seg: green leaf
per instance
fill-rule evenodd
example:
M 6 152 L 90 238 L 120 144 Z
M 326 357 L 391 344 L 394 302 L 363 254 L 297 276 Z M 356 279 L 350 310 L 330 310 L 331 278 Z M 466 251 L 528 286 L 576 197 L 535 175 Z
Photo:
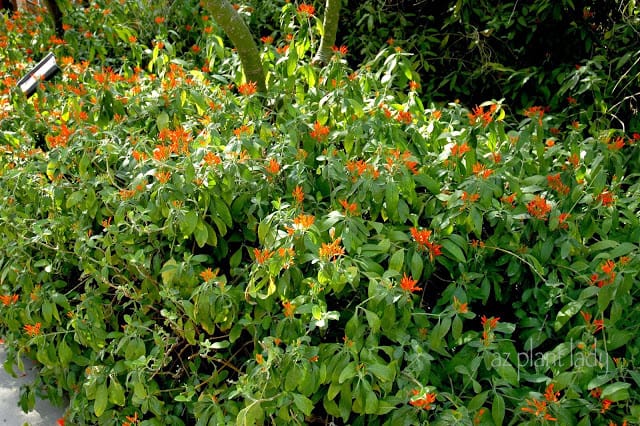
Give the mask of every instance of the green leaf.
M 459 263 L 466 263 L 466 259 L 464 254 L 462 250 L 459 246 L 449 239 L 444 239 L 442 242 L 442 251 L 444 255 L 455 261 Z
M 167 113 L 163 111 L 158 116 L 156 122 L 157 127 L 160 132 L 168 127 L 169 120 L 169 117 Z M 155 50 L 154 53 L 155 55 Z
M 467 409 L 471 412 L 478 410 L 483 406 L 486 401 L 488 397 L 488 391 L 484 391 L 484 392 L 478 394 L 473 397 L 469 402 L 467 406 Z
M 74 206 L 80 202 L 84 197 L 84 191 L 74 191 L 67 199 L 66 204 L 66 208 L 70 208 Z
M 380 380 L 384 382 L 390 382 L 394 380 L 395 376 L 395 369 L 390 365 L 386 365 L 373 363 L 367 365 L 367 371 L 371 373 Z
M 337 382 L 341 384 L 357 375 L 357 364 L 354 360 L 348 364 L 340 374 L 340 375 Z
M 101 417 L 107 407 L 109 394 L 108 392 L 108 388 L 106 383 L 102 383 L 97 386 L 94 404 L 94 413 L 97 417 Z
M 200 219 L 197 224 L 193 233 L 198 247 L 202 248 L 207 242 L 209 238 L 209 233 L 206 226 L 204 222 Z
M 455 340 L 459 339 L 462 333 L 463 325 L 461 318 L 457 315 L 453 318 L 451 330 L 452 334 L 452 338 Z
M 381 322 L 380 318 L 377 314 L 373 312 L 368 310 L 363 310 L 365 311 L 365 315 L 370 328 L 371 328 L 372 333 L 377 333 L 380 329 Z
M 410 267 L 411 271 L 411 275 L 414 279 L 419 280 L 422 274 L 424 266 L 423 260 L 418 252 L 413 252 L 411 259 L 411 263 Z
M 161 270 L 162 281 L 164 285 L 171 285 L 174 277 L 177 271 L 177 267 L 178 265 L 176 261 L 172 258 L 166 261 Z
M 121 384 L 115 378 L 111 378 L 110 383 L 108 389 L 109 398 L 109 402 L 119 406 L 125 406 L 125 395 L 124 390 Z
M 517 386 L 519 381 L 518 374 L 513 366 L 505 359 L 498 359 L 497 365 L 495 367 L 496 370 L 501 377 L 513 386 Z M 497 358 L 500 358 L 499 354 Z
M 236 420 L 236 426 L 251 426 L 259 424 L 262 424 L 262 420 L 264 416 L 263 410 L 261 406 L 259 401 L 255 401 L 248 406 L 242 409 L 238 414 Z
M 198 213 L 194 210 L 189 210 L 184 216 L 180 222 L 180 228 L 185 237 L 189 236 L 193 233 L 195 229 L 198 224 Z
M 558 313 L 556 319 L 554 323 L 554 329 L 556 332 L 560 330 L 568 320 L 578 313 L 582 308 L 586 300 L 576 300 L 578 301 L 573 301 L 564 306 Z
M 313 402 L 308 398 L 303 395 L 296 393 L 292 394 L 293 398 L 294 404 L 305 416 L 310 416 L 312 411 L 314 407 Z
M 58 356 L 63 367 L 67 367 L 73 358 L 74 353 L 63 338 L 58 345 Z
M 494 397 L 492 405 L 492 417 L 496 426 L 501 426 L 504 420 L 505 412 L 505 403 L 503 397 L 498 394 L 497 393 Z
M 389 262 L 389 269 L 399 272 L 402 272 L 404 261 L 404 249 L 400 248 L 402 249 L 397 250 L 391 257 L 390 261 Z
M 624 400 L 629 399 L 629 394 L 628 390 L 632 384 L 623 382 L 616 382 L 606 386 L 602 390 L 601 399 L 608 399 L 614 402 L 620 401 Z

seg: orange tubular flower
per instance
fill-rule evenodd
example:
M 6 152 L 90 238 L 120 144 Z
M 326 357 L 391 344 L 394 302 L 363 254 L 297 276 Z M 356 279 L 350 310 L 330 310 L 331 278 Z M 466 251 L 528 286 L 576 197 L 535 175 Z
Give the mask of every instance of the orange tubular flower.
M 546 220 L 548 215 L 551 210 L 551 204 L 546 201 L 543 197 L 536 195 L 532 201 L 527 204 L 527 210 L 531 216 L 542 220 Z
M 470 151 L 471 149 L 467 143 L 466 142 L 462 144 L 461 145 L 456 143 L 451 148 L 451 155 L 453 156 L 460 157 L 464 156 L 465 153 Z
M 299 13 L 303 15 L 310 16 L 314 16 L 315 12 L 315 7 L 312 5 L 304 3 L 303 3 L 298 6 L 297 11 Z
M 422 397 L 410 400 L 410 404 L 413 406 L 420 409 L 429 410 L 432 408 L 432 404 L 436 401 L 436 393 L 427 393 Z M 417 390 L 412 390 L 413 395 L 417 395 L 421 392 Z
M 311 227 L 314 223 L 315 221 L 315 216 L 311 215 L 300 214 L 300 215 L 295 218 L 294 219 L 294 229 L 307 229 Z
M 328 244 L 326 243 L 322 243 L 319 252 L 319 257 L 324 260 L 334 261 L 341 256 L 345 254 L 344 248 L 340 246 L 341 238 L 337 237 L 332 243 Z
M 16 294 L 12 294 L 14 295 L 4 295 L 0 296 L 0 301 L 4 306 L 8 306 L 17 302 L 19 298 L 20 297 Z
M 258 264 L 263 264 L 269 259 L 275 254 L 267 249 L 262 250 L 262 251 L 255 247 L 253 251 L 255 259 Z
M 304 193 L 303 188 L 299 185 L 297 185 L 292 192 L 292 196 L 294 200 L 297 204 L 301 204 L 303 202 L 304 198 Z
M 322 125 L 318 120 L 314 124 L 314 130 L 310 132 L 310 134 L 311 138 L 319 142 L 326 140 L 326 139 L 329 134 L 329 127 L 327 126 Z
M 603 206 L 612 206 L 615 202 L 614 196 L 613 195 L 610 191 L 606 190 L 605 190 L 596 197 L 597 201 L 601 202 Z
M 554 384 L 550 383 L 547 387 L 544 394 L 545 398 L 546 401 L 551 402 L 558 402 L 558 398 L 560 395 L 560 391 L 554 392 Z
M 341 205 L 345 210 L 345 215 L 348 216 L 352 216 L 356 214 L 357 210 L 357 203 L 349 203 L 346 199 L 345 201 L 344 199 L 339 201 Z
M 42 323 L 38 322 L 33 325 L 28 324 L 24 325 L 24 329 L 27 335 L 31 337 L 32 337 L 36 336 L 40 334 L 41 324 Z
M 283 301 L 282 304 L 284 312 L 285 317 L 289 318 L 293 317 L 296 306 L 291 303 L 288 301 Z
M 432 260 L 437 256 L 441 255 L 441 250 L 442 246 L 434 243 L 430 241 L 430 239 L 432 232 L 431 230 L 417 230 L 414 226 L 410 231 L 413 238 L 418 245 L 418 249 L 428 251 L 430 256 L 430 260 L 434 261 Z
M 533 415 L 537 418 L 550 421 L 557 421 L 557 419 L 553 417 L 549 414 L 547 412 L 548 409 L 546 401 L 542 401 L 535 399 L 526 399 L 527 407 L 523 407 L 520 409 L 524 412 L 527 412 Z
M 249 82 L 242 84 L 238 87 L 238 91 L 241 95 L 245 96 L 249 96 L 255 94 L 257 91 L 257 83 L 255 82 L 249 81 Z
M 278 174 L 281 168 L 281 167 L 277 160 L 272 158 L 273 159 L 270 159 L 269 163 L 266 169 L 268 173 L 274 175 Z
M 417 284 L 417 280 L 412 279 L 411 276 L 407 276 L 406 273 L 404 273 L 400 283 L 401 288 L 405 291 L 410 292 L 415 292 L 420 291 L 423 289 L 421 287 L 417 287 L 416 284 Z
M 206 282 L 213 280 L 217 275 L 217 270 L 215 273 L 211 268 L 207 268 L 207 269 L 203 271 L 198 275 Z

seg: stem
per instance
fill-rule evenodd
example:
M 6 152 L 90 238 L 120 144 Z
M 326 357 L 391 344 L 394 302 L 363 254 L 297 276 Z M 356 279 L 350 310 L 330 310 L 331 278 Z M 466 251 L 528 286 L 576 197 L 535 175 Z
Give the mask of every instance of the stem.
M 342 0 L 326 0 L 323 24 L 323 32 L 320 45 L 312 61 L 312 63 L 320 65 L 326 65 L 332 57 L 333 53 L 332 49 L 335 44 L 338 27 L 340 11 Z
M 256 83 L 258 91 L 262 92 L 266 92 L 266 85 L 265 76 L 259 52 L 255 42 L 249 29 L 242 17 L 232 6 L 227 0 L 203 0 L 202 4 L 204 9 L 208 11 L 222 28 L 235 47 L 240 58 L 246 79 L 248 81 Z

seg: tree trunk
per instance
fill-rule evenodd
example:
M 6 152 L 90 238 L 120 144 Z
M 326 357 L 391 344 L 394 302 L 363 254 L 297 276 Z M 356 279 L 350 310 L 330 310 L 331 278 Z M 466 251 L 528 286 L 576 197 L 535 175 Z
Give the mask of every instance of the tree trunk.
M 325 65 L 329 62 L 333 54 L 332 48 L 335 46 L 339 20 L 339 16 L 341 7 L 342 0 L 326 0 L 323 24 L 323 33 L 319 47 L 312 61 L 314 64 Z
M 47 9 L 53 20 L 54 26 L 55 31 L 58 36 L 62 36 L 64 32 L 62 25 L 62 16 L 63 18 L 62 12 L 56 0 L 43 0 L 42 2 Z
M 250 30 L 243 19 L 227 0 L 203 0 L 202 5 L 213 17 L 222 28 L 233 44 L 236 49 L 241 61 L 245 76 L 247 81 L 255 82 L 257 86 L 258 91 L 265 92 L 266 88 L 265 76 L 259 52 Z

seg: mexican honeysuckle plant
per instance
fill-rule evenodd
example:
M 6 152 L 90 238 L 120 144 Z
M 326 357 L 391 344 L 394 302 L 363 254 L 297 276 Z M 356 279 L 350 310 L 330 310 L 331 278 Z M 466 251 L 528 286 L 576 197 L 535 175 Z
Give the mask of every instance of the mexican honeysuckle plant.
M 139 8 L 139 3 L 105 1 L 77 7 L 67 17 L 65 37 L 59 39 L 37 15 L 19 14 L 1 16 L 0 147 L 0 230 L 0 331 L 8 357 L 4 369 L 16 375 L 27 357 L 38 362 L 37 381 L 22 389 L 21 406 L 29 411 L 38 395 L 68 406 L 64 420 L 70 424 L 132 425 L 303 424 L 404 425 L 427 424 L 631 424 L 640 422 L 638 312 L 640 135 L 584 122 L 540 105 L 513 112 L 507 100 L 492 100 L 476 106 L 426 104 L 412 56 L 390 45 L 356 68 L 347 65 L 348 47 L 338 46 L 326 67 L 313 66 L 319 21 L 309 4 L 283 2 L 280 18 L 282 38 L 262 35 L 260 48 L 269 90 L 260 94 L 254 83 L 243 79 L 238 58 L 215 23 L 191 1 L 162 8 Z M 61 72 L 28 99 L 16 88 L 16 81 L 47 51 L 55 52 Z

